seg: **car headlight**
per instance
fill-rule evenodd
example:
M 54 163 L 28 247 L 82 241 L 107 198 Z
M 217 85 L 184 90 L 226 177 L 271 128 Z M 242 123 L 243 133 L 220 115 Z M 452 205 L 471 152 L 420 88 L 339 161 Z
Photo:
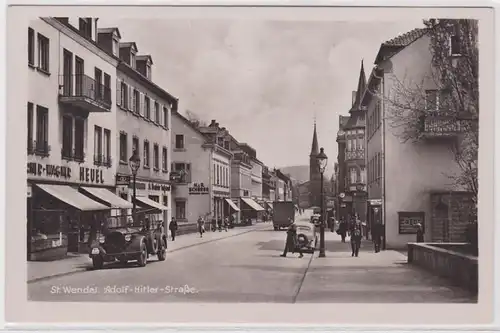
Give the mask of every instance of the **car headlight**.
M 104 243 L 105 241 L 105 236 L 100 236 L 99 241 L 99 243 Z
M 127 241 L 127 242 L 131 240 L 132 236 L 131 238 L 131 235 L 125 235 L 125 241 Z

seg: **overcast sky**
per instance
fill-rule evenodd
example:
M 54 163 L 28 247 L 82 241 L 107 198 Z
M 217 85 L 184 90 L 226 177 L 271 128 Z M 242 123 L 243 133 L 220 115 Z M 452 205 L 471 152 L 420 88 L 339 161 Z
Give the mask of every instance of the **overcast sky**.
M 101 17 L 99 21 L 99 27 L 119 27 L 123 42 L 135 41 L 140 54 L 151 54 L 153 61 L 153 81 L 180 100 L 179 108 L 182 114 L 186 108 L 199 115 L 201 119 L 208 121 L 215 119 L 231 133 L 238 141 L 247 143 L 256 149 L 258 158 L 270 167 L 278 167 L 308 164 L 312 137 L 313 120 L 316 115 L 319 145 L 324 147 L 332 169 L 337 156 L 335 137 L 338 126 L 338 114 L 347 114 L 350 107 L 352 90 L 356 89 L 361 60 L 364 59 L 367 80 L 375 57 L 382 42 L 413 29 L 422 26 L 422 19 L 391 23 L 329 22 L 249 21 L 209 20 L 117 20 Z

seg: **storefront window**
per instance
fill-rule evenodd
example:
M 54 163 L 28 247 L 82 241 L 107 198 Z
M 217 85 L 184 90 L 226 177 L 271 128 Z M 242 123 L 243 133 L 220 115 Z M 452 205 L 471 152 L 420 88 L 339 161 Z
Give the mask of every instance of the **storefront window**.
M 176 209 L 176 218 L 179 219 L 185 219 L 186 217 L 186 201 L 177 200 L 175 201 Z
M 54 210 L 48 211 L 38 210 L 34 210 L 31 228 L 31 252 L 38 252 L 49 249 L 66 246 L 68 245 L 67 233 L 66 230 L 68 226 L 64 218 L 65 210 Z

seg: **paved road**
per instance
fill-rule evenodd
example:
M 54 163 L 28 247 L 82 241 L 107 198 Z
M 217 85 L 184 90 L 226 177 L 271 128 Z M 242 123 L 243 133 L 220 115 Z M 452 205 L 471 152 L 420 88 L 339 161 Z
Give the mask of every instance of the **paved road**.
M 374 302 L 474 302 L 474 297 L 464 291 L 448 287 L 446 282 L 416 269 L 404 266 L 400 254 L 395 252 L 375 254 L 368 248 L 363 250 L 359 258 L 351 258 L 347 244 L 340 243 L 338 236 L 327 232 L 327 259 L 321 259 L 307 253 L 302 259 L 293 254 L 286 258 L 280 257 L 286 233 L 273 231 L 270 224 L 269 228 L 184 249 L 168 254 L 166 262 L 157 262 L 154 257 L 143 269 L 130 264 L 126 267 L 114 265 L 99 271 L 90 271 L 28 284 L 29 299 L 37 301 L 76 301 L 135 302 L 151 301 L 160 302 L 278 302 L 283 303 L 306 302 Z M 307 213 L 301 219 L 309 218 Z

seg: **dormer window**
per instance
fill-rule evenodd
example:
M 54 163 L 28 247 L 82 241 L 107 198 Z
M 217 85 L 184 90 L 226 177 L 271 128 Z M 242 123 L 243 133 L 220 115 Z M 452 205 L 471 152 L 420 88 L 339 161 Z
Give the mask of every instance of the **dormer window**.
M 92 19 L 90 18 L 79 18 L 79 31 L 82 36 L 88 39 L 90 39 L 92 36 Z
M 148 64 L 146 66 L 146 77 L 149 79 L 151 79 L 151 66 L 152 65 Z
M 132 68 L 136 68 L 136 57 L 134 52 L 131 52 L 130 57 L 130 65 Z
M 117 39 L 113 38 L 112 47 L 112 49 L 113 55 L 118 56 L 119 56 L 119 43 Z

